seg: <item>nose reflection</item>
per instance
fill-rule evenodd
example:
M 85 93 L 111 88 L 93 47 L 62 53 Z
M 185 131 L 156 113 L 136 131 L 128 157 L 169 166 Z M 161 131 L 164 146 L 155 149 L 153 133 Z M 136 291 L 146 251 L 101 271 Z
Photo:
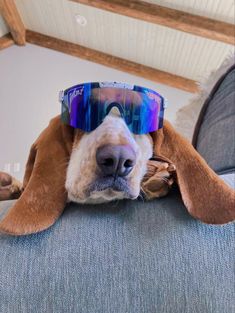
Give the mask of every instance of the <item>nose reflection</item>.
M 112 103 L 107 103 L 106 106 L 106 112 L 107 116 L 110 112 L 114 115 L 123 117 L 124 115 L 124 113 L 123 108 L 121 104 L 117 102 L 110 102 Z

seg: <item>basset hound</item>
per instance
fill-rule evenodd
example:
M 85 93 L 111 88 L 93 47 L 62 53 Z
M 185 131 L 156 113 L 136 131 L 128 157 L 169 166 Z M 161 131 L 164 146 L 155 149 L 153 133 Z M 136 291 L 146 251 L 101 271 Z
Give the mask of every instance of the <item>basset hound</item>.
M 15 235 L 23 235 L 42 231 L 53 225 L 62 213 L 67 202 L 71 201 L 79 203 L 98 203 L 111 201 L 125 198 L 135 200 L 142 193 L 149 199 L 166 195 L 173 180 L 178 186 L 184 203 L 189 213 L 197 219 L 210 224 L 223 224 L 235 220 L 235 192 L 224 183 L 197 152 L 189 142 L 176 132 L 169 122 L 165 120 L 162 128 L 146 134 L 133 134 L 128 127 L 118 111 L 114 108 L 103 120 L 97 128 L 89 132 L 77 129 L 61 122 L 60 115 L 51 120 L 48 126 L 40 135 L 31 148 L 27 163 L 22 187 L 10 177 L 5 174 L 0 174 L 0 198 L 5 199 L 20 197 L 0 222 L 0 232 Z M 155 159 L 151 159 L 154 155 Z

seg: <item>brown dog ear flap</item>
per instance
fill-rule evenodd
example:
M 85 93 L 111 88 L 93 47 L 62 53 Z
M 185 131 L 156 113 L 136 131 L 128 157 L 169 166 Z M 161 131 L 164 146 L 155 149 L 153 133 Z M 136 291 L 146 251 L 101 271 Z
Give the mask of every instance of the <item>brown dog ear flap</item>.
M 154 142 L 154 155 L 166 157 L 176 166 L 177 180 L 183 201 L 190 214 L 194 217 L 208 224 L 223 224 L 235 220 L 235 192 L 223 182 L 213 170 L 209 167 L 205 161 L 197 152 L 190 143 L 175 131 L 169 122 L 165 121 L 162 129 L 151 134 Z
M 56 221 L 63 211 L 66 204 L 67 196 L 65 188 L 66 171 L 73 144 L 73 128 L 72 128 L 61 123 L 60 117 L 53 118 L 49 125 L 41 134 L 33 145 L 31 149 L 26 168 L 23 186 L 24 190 L 21 196 L 12 208 L 8 211 L 6 215 L 0 223 L 0 232 L 16 235 L 24 235 L 38 232 L 48 228 Z

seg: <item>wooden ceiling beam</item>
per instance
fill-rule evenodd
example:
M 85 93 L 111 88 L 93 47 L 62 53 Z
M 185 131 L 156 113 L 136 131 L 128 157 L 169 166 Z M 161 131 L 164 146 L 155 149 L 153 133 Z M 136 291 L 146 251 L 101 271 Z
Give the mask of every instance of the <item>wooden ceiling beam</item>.
M 10 34 L 6 34 L 8 35 L 5 35 L 1 37 L 0 38 L 0 50 L 2 50 L 11 46 L 12 45 L 14 45 L 14 41 L 11 35 Z
M 192 80 L 176 75 L 153 68 L 139 64 L 134 62 L 110 55 L 99 51 L 88 48 L 59 39 L 35 32 L 28 30 L 26 32 L 26 38 L 27 42 L 51 49 L 58 51 L 87 60 L 93 62 L 100 64 L 122 71 L 127 72 L 131 74 L 136 75 L 155 82 L 168 85 L 172 87 L 181 89 L 185 91 L 193 93 L 198 91 L 198 87 L 196 82 Z
M 16 44 L 21 45 L 25 45 L 26 41 L 25 36 L 25 28 L 17 9 L 16 5 L 14 1 L 15 0 L 0 0 L 0 12 L 3 17 L 9 28 L 13 38 Z
M 149 3 L 139 0 L 69 0 L 71 1 L 119 14 L 156 24 L 168 27 L 195 35 L 223 42 L 228 44 L 235 45 L 235 26 L 231 24 L 201 16 L 192 14 L 177 10 Z

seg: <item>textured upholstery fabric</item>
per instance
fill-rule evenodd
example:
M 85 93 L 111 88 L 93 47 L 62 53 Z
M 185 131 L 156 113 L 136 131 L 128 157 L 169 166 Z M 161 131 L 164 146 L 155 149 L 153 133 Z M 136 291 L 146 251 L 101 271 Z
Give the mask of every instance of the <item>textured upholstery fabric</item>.
M 234 267 L 235 229 L 234 224 L 223 226 L 208 226 L 196 221 L 188 215 L 177 193 L 173 192 L 169 197 L 147 203 L 136 201 L 123 201 L 118 204 L 91 206 L 82 206 L 70 205 L 56 224 L 47 231 L 34 235 L 19 237 L 0 236 L 0 313 L 32 312 L 37 313 L 48 312 L 106 313 L 161 313 L 165 312 L 184 313 L 231 313 L 234 308 Z
M 176 189 L 168 197 L 149 202 L 129 201 L 94 206 L 76 205 L 69 205 L 57 223 L 48 230 L 38 234 L 20 237 L 0 235 L 0 313 L 151 313 L 230 313 L 235 311 L 235 270 L 234 266 L 235 236 L 235 223 L 222 226 L 210 226 L 202 224 L 190 217 L 183 205 Z M 233 171 L 234 165 L 233 137 L 234 125 L 234 96 L 233 71 L 223 83 L 215 96 L 212 100 L 204 119 L 198 141 L 198 150 L 215 170 L 223 172 Z M 0 219 L 12 203 L 1 202 Z
M 197 140 L 196 148 L 200 154 L 204 157 L 210 166 L 218 173 L 227 173 L 235 170 L 235 67 L 225 78 L 222 82 L 218 90 L 216 91 L 211 100 L 204 115 L 202 124 L 201 124 Z

